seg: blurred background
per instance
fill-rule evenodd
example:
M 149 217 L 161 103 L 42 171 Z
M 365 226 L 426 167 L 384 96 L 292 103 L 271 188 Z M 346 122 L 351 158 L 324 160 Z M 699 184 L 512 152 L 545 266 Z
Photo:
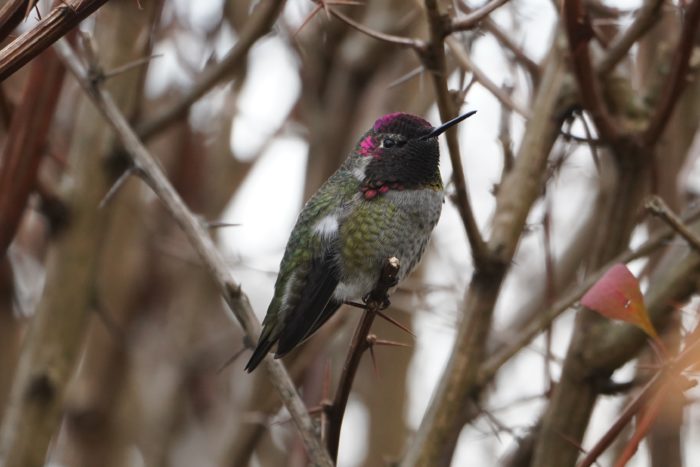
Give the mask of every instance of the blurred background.
M 243 373 L 249 355 L 239 325 L 231 318 L 213 281 L 177 226 L 145 183 L 134 175 L 105 198 L 127 163 L 108 125 L 58 59 L 48 50 L 1 84 L 0 172 L 7 173 L 21 115 L 37 125 L 29 189 L 22 201 L 12 201 L 16 221 L 0 226 L 0 416 L 7 414 L 23 373 L 31 374 L 33 358 L 43 362 L 65 383 L 59 402 L 25 429 L 48 432 L 49 448 L 38 446 L 31 457 L 52 466 L 305 466 L 305 449 L 264 372 Z M 211 225 L 212 236 L 261 320 L 268 305 L 285 243 L 303 203 L 347 156 L 359 137 L 383 114 L 398 111 L 417 113 L 437 125 L 441 120 L 431 73 L 414 50 L 360 32 L 312 0 L 111 0 L 80 25 L 107 75 L 105 85 L 193 212 Z M 499 188 L 527 151 L 541 151 L 547 162 L 529 175 L 540 191 L 519 233 L 518 246 L 496 301 L 483 358 L 496 353 L 586 277 L 621 252 L 641 245 L 663 226 L 643 211 L 644 197 L 656 192 L 678 213 L 692 207 L 700 187 L 698 128 L 700 101 L 698 34 L 693 34 L 683 90 L 659 137 L 645 143 L 649 162 L 639 164 L 600 134 L 577 91 L 558 0 L 510 0 L 468 29 L 452 32 L 443 71 L 455 111 L 479 110 L 459 128 L 459 149 L 476 222 L 486 240 L 494 229 Z M 655 356 L 635 331 L 601 319 L 583 326 L 573 306 L 507 361 L 480 392 L 478 413 L 467 414 L 457 432 L 451 466 L 575 465 L 548 461 L 544 451 L 564 449 L 574 461 L 603 435 L 655 366 Z M 421 266 L 396 290 L 388 313 L 416 333 L 415 338 L 380 319 L 372 329 L 380 338 L 403 342 L 409 347 L 377 347 L 375 366 L 366 355 L 355 383 L 342 430 L 338 466 L 393 466 L 408 446 L 445 371 L 460 324 L 469 319 L 465 300 L 475 268 L 456 199 L 451 158 L 442 140 L 441 172 L 448 191 L 443 213 Z M 597 74 L 610 117 L 629 135 L 645 127 L 670 81 L 688 1 L 586 1 L 595 37 L 590 46 L 593 64 L 608 66 Z M 629 266 L 642 280 L 643 290 L 664 297 L 651 312 L 669 347 L 677 350 L 697 321 L 696 291 L 700 259 L 678 238 L 661 243 Z M 345 306 L 321 331 L 284 361 L 309 409 L 332 397 L 359 311 Z M 698 389 L 676 390 L 666 398 L 661 416 L 629 466 L 700 465 Z M 414 0 L 325 1 L 325 5 L 374 31 L 427 40 L 431 32 L 423 1 Z M 581 404 L 591 409 L 571 416 L 572 434 L 539 435 L 555 413 L 566 417 L 565 390 L 557 382 L 577 372 L 604 376 L 612 391 L 593 384 Z M 479 1 L 438 1 L 449 18 L 460 19 L 482 6 Z M 53 6 L 42 0 L 5 42 L 34 27 Z M 631 427 L 600 459 L 600 465 L 612 465 L 632 433 Z M 618 38 L 633 27 L 642 28 L 617 58 L 609 58 Z M 7 438 L 10 416 L 4 416 L 0 455 L 16 448 Z M 71 33 L 76 49 L 85 57 L 83 40 Z

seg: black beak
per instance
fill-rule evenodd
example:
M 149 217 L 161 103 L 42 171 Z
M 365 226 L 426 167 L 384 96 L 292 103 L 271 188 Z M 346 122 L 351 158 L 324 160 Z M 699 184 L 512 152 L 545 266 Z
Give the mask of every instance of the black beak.
M 441 125 L 432 129 L 429 133 L 419 138 L 421 140 L 425 140 L 437 137 L 451 127 L 457 124 L 476 113 L 476 109 L 465 113 L 444 123 Z

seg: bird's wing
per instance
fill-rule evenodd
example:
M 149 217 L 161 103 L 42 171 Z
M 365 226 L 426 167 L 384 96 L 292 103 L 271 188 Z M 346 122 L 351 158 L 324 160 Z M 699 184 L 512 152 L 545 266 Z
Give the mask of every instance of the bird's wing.
M 280 357 L 284 355 L 313 334 L 339 307 L 341 303 L 331 298 L 339 282 L 336 264 L 337 254 L 334 247 L 325 250 L 325 254 L 315 256 L 311 261 L 311 265 L 298 301 L 294 307 L 288 312 L 286 321 L 281 331 L 275 357 Z
M 355 186 L 343 186 L 336 181 L 324 184 L 305 206 L 299 217 L 288 242 L 280 268 L 280 272 L 275 287 L 275 295 L 268 309 L 263 325 L 263 330 L 257 346 L 246 368 L 249 372 L 254 369 L 275 344 L 279 341 L 275 357 L 281 357 L 315 332 L 342 304 L 331 298 L 339 282 L 338 259 L 339 255 L 338 230 L 334 232 L 329 228 L 322 232 L 317 231 L 314 221 L 318 221 L 329 215 L 357 191 Z
M 282 263 L 281 270 L 292 269 L 289 273 L 282 273 L 278 278 L 275 295 L 268 309 L 263 325 L 263 329 L 256 348 L 246 367 L 247 371 L 252 372 L 277 342 L 276 358 L 283 356 L 311 335 L 339 308 L 340 304 L 331 298 L 339 281 L 337 269 L 337 255 L 335 246 L 321 246 L 317 239 L 311 238 L 303 254 L 290 247 L 295 242 L 291 241 Z

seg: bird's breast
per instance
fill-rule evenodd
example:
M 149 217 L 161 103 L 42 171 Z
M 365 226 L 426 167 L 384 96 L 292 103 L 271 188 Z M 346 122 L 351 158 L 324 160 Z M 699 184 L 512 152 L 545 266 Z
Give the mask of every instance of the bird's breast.
M 375 285 L 380 271 L 386 259 L 395 255 L 401 262 L 399 279 L 403 278 L 416 266 L 426 247 L 429 237 L 439 218 L 444 198 L 443 190 L 421 189 L 417 190 L 389 191 L 374 199 L 360 201 L 348 213 L 339 229 L 341 282 L 337 289 L 336 298 L 357 298 L 369 292 Z

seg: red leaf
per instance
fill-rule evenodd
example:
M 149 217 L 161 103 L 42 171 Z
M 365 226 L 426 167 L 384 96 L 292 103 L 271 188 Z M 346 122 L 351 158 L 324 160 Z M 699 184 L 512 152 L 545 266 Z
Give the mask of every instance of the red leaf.
M 652 337 L 657 338 L 657 334 L 648 316 L 638 281 L 624 264 L 616 264 L 607 271 L 588 291 L 581 299 L 581 304 L 611 319 L 621 320 L 637 326 Z

